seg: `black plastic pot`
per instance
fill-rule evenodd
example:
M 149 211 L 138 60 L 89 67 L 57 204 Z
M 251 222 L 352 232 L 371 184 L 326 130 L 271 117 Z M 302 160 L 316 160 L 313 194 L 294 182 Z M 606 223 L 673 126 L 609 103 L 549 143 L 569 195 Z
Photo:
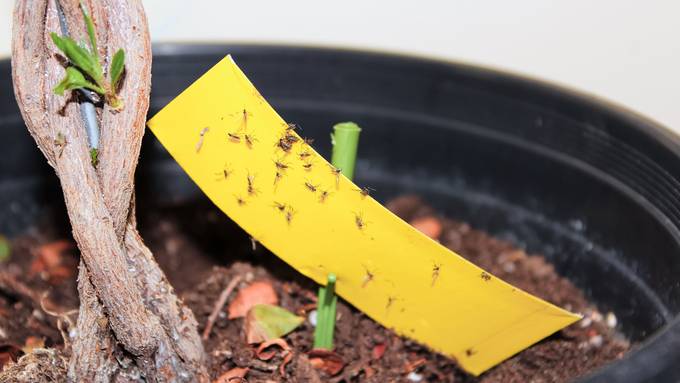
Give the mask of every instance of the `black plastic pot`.
M 471 66 L 374 53 L 289 47 L 216 45 L 161 45 L 156 47 L 151 114 L 155 112 L 226 54 L 230 52 L 267 99 L 287 120 L 301 123 L 305 135 L 316 138 L 320 152 L 329 154 L 328 131 L 336 121 L 354 120 L 363 127 L 356 182 L 374 187 L 380 200 L 405 192 L 417 192 L 445 213 L 546 256 L 604 310 L 614 310 L 625 334 L 640 344 L 623 359 L 585 377 L 584 382 L 679 382 L 680 378 L 680 141 L 664 128 L 631 113 L 547 84 Z M 62 205 L 58 183 L 23 126 L 12 92 L 9 61 L 0 63 L 0 233 L 18 234 L 37 219 L 48 205 Z M 147 136 L 138 173 L 140 193 L 165 202 L 204 198 L 151 135 Z

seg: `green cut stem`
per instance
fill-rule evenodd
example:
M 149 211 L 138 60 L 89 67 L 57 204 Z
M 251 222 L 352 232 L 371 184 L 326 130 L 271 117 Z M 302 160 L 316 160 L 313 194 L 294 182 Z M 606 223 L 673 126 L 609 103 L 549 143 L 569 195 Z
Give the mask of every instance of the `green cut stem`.
M 318 296 L 317 317 L 317 323 L 314 335 L 314 349 L 320 349 L 333 350 L 333 339 L 336 315 L 337 297 L 335 294 L 335 288 L 336 276 L 332 273 L 328 273 L 327 285 L 320 287 Z
M 336 316 L 337 296 L 335 292 L 336 275 L 329 272 L 326 286 L 319 287 L 317 310 L 317 323 L 314 335 L 314 349 L 321 349 L 332 350 Z M 335 168 L 341 169 L 341 173 L 351 180 L 354 174 L 359 138 L 361 128 L 355 123 L 349 122 L 335 124 L 333 133 L 331 136 L 333 149 L 331 162 Z
M 343 175 L 352 181 L 353 178 L 357 154 L 359 139 L 361 128 L 354 122 L 337 123 L 334 127 L 334 132 L 332 135 L 332 156 L 331 163 L 337 168 L 341 169 Z

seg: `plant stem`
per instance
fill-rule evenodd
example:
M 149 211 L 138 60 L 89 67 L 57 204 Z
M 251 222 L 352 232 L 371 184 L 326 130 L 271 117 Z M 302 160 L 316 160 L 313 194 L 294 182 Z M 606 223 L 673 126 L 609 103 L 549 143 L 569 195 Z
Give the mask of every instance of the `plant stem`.
M 317 324 L 314 335 L 314 348 L 332 350 L 335 323 L 336 317 L 337 297 L 335 293 L 336 275 L 329 272 L 326 286 L 319 287 L 317 313 Z M 339 123 L 334 126 L 334 133 L 331 135 L 333 148 L 332 161 L 333 166 L 341 170 L 344 175 L 351 180 L 354 174 L 359 136 L 361 129 L 356 123 L 350 122 Z
M 314 335 L 314 349 L 324 349 L 333 350 L 333 339 L 336 315 L 337 297 L 335 294 L 335 288 L 336 276 L 332 273 L 328 273 L 327 285 L 320 287 L 318 296 L 317 319 L 317 324 Z
M 352 181 L 354 173 L 360 132 L 361 128 L 354 122 L 337 123 L 334 127 L 334 132 L 332 135 L 332 165 L 342 170 L 343 175 Z

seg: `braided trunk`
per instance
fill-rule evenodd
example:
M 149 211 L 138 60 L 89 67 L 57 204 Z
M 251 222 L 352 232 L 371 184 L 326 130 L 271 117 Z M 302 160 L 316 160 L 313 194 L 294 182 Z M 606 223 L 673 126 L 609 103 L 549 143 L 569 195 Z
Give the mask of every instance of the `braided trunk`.
M 75 382 L 142 381 L 158 382 L 181 381 L 208 381 L 204 353 L 193 314 L 178 298 L 137 231 L 134 207 L 134 172 L 137 164 L 149 101 L 152 56 L 147 23 L 141 0 L 84 0 L 96 27 L 99 53 L 105 68 L 118 47 L 126 50 L 125 76 L 120 92 L 125 104 L 123 111 L 113 111 L 106 105 L 97 111 L 101 133 L 99 164 L 96 168 L 91 165 L 87 138 L 77 99 L 53 95 L 52 89 L 63 77 L 66 62 L 49 37 L 50 32 L 60 32 L 56 0 L 18 0 L 15 5 L 12 56 L 13 79 L 16 99 L 28 129 L 60 180 L 74 236 L 81 253 L 79 280 L 80 310 L 68 368 L 68 379 Z M 59 0 L 75 41 L 86 40 L 86 28 L 77 0 Z

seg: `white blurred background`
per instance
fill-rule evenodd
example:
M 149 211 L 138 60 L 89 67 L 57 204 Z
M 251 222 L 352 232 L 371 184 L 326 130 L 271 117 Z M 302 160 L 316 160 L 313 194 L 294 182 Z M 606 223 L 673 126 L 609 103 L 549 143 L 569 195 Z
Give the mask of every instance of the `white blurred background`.
M 409 53 L 483 65 L 543 79 L 606 99 L 638 112 L 680 132 L 680 0 L 603 0 L 593 1 L 571 0 L 519 0 L 505 1 L 459 0 L 437 1 L 365 0 L 324 1 L 314 0 L 264 1 L 187 0 L 144 0 L 154 41 L 214 41 L 271 42 L 349 47 Z M 12 0 L 0 0 L 0 57 L 8 57 L 10 48 Z

